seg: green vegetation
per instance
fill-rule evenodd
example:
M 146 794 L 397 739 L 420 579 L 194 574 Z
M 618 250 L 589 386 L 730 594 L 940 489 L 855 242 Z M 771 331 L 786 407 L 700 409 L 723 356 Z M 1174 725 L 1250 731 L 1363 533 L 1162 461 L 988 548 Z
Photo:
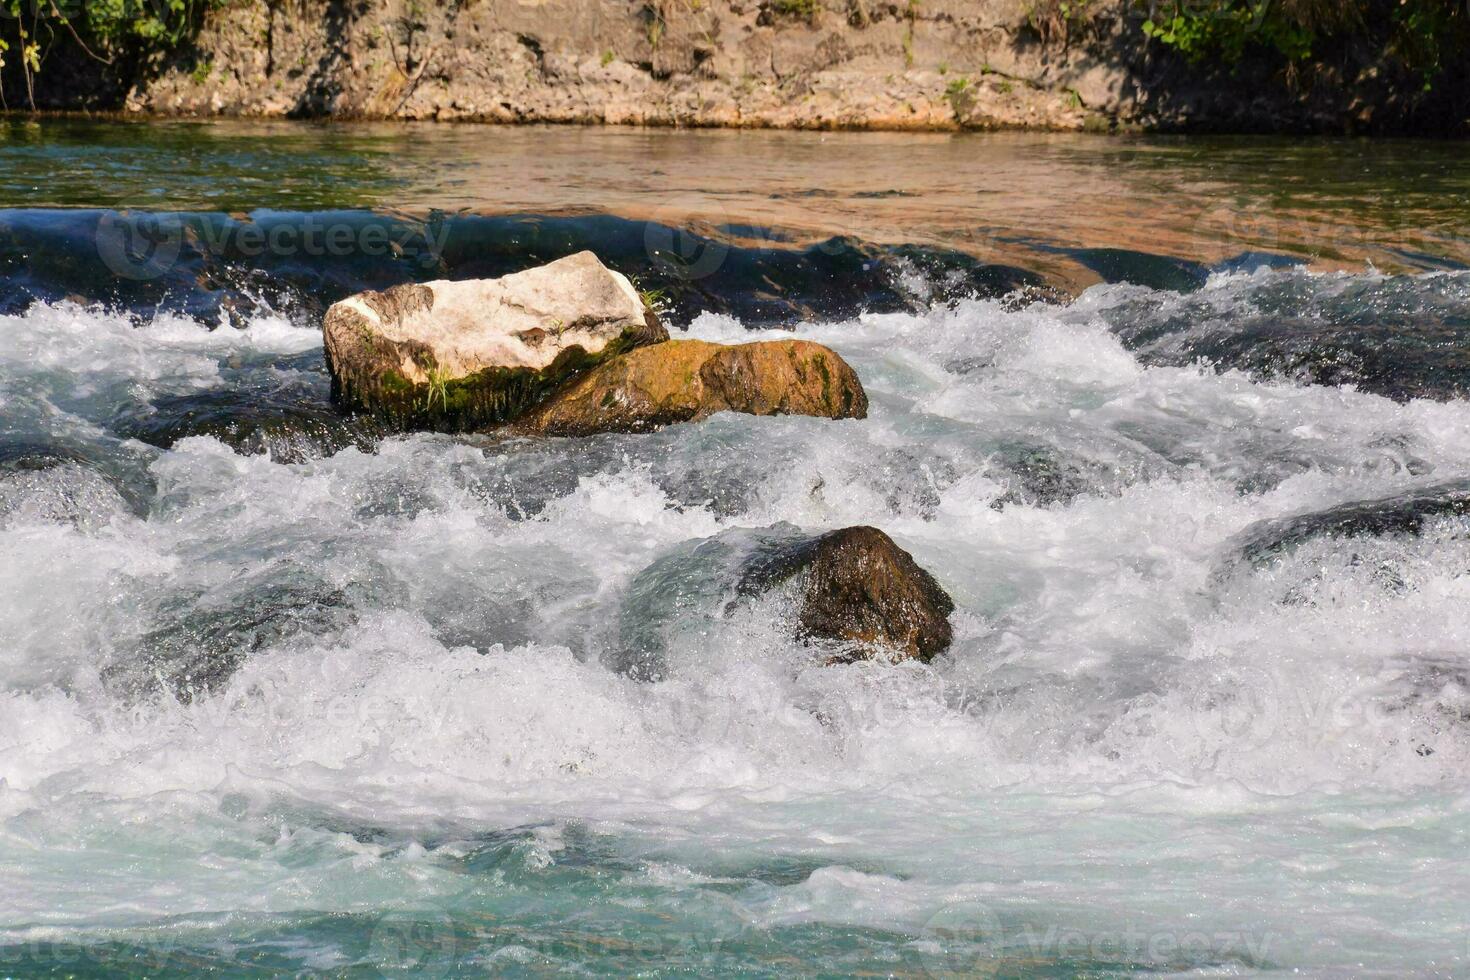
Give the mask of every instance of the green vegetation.
M 1461 67 L 1470 51 L 1470 6 L 1462 0 L 1352 0 L 1336 4 L 1321 0 L 1163 0 L 1153 0 L 1141 29 L 1156 42 L 1173 49 L 1193 63 L 1236 64 L 1252 50 L 1272 55 L 1292 66 L 1351 45 L 1366 46 L 1420 78 L 1427 90 L 1448 67 Z
M 0 0 L 0 70 L 19 68 L 25 86 L 27 103 L 34 108 L 34 83 L 48 55 L 60 44 L 79 48 L 83 56 L 112 67 L 121 62 L 145 63 L 175 48 L 194 34 L 207 10 L 223 5 L 227 0 Z M 7 63 L 6 55 L 12 51 L 20 53 L 13 63 Z M 0 83 L 0 100 L 4 97 L 3 83 Z
M 820 8 L 819 0 L 770 0 L 770 10 L 779 15 L 810 20 L 814 18 Z
M 1129 0 L 1130 16 L 1152 42 L 1177 52 L 1191 65 L 1233 68 L 1246 59 L 1274 59 L 1293 81 L 1308 63 L 1360 64 L 1404 73 L 1430 89 L 1445 72 L 1462 72 L 1470 59 L 1470 3 L 1462 0 L 1158 0 Z M 1088 34 L 1103 14 L 1097 0 L 1034 0 L 1027 8 L 1028 23 L 1045 44 L 1067 44 Z
M 956 119 L 963 119 L 970 111 L 970 107 L 975 101 L 975 93 L 970 92 L 970 80 L 962 75 L 944 86 L 944 100 L 950 103 L 950 109 Z
M 669 299 L 666 290 L 659 288 L 644 288 L 635 282 L 635 288 L 645 309 L 651 310 L 657 315 L 662 315 L 666 313 L 669 305 Z
M 427 380 L 427 395 L 424 410 L 429 412 L 433 410 L 436 397 L 440 403 L 442 409 L 447 412 L 448 408 L 448 384 L 452 379 L 444 372 L 440 370 L 435 366 L 426 370 Z
M 1289 13 L 1287 6 L 1266 0 L 1224 0 L 1209 5 L 1173 3 L 1165 6 L 1159 20 L 1147 19 L 1141 27 L 1145 34 L 1196 62 L 1211 58 L 1233 63 L 1240 60 L 1248 46 L 1254 44 L 1273 49 L 1290 60 L 1300 60 L 1310 56 L 1314 30 Z

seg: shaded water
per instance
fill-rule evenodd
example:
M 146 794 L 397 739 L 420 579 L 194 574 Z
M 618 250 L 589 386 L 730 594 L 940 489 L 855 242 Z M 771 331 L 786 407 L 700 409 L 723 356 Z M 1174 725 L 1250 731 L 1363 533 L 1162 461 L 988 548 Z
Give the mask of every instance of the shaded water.
M 855 196 L 866 174 L 901 174 L 889 138 L 530 130 L 46 125 L 1 145 L 3 204 L 0 221 L 0 956 L 5 974 L 482 975 L 617 974 L 1112 976 L 1126 974 L 1464 975 L 1469 971 L 1470 705 L 1470 408 L 1464 400 L 1470 273 L 1453 270 L 1465 193 L 1427 145 L 1320 143 L 1294 163 L 1276 144 L 916 139 L 911 156 L 949 153 L 948 186 L 1051 159 L 1119 188 L 1104 205 L 1057 201 L 1024 222 L 977 198 L 963 205 L 1030 243 L 1002 253 L 946 233 L 955 214 L 938 200 Z M 669 290 L 676 325 L 718 341 L 798 334 L 832 345 L 859 370 L 873 405 L 864 422 L 724 415 L 650 435 L 533 442 L 386 433 L 333 412 L 320 353 L 320 309 L 347 290 L 436 274 L 482 275 L 586 243 Z M 787 524 L 811 530 L 863 523 L 883 527 L 955 596 L 955 647 L 931 665 L 821 667 L 793 640 L 779 596 L 727 614 L 695 546 Z M 1211 207 L 1267 183 L 1354 229 L 1354 260 L 1325 239 L 1269 250 L 1315 268 L 1258 256 L 1231 237 L 1140 241 L 1101 212 L 1172 226 L 1149 187 L 1222 185 Z M 640 221 L 661 205 L 628 149 L 686 176 L 732 145 L 756 146 L 778 177 L 708 177 L 747 205 L 730 223 L 790 218 L 790 243 L 684 220 Z M 244 252 L 226 225 L 389 227 L 388 206 L 415 232 L 451 229 L 432 249 Z M 98 234 L 117 204 L 191 214 L 163 226 L 172 257 Z M 502 145 L 557 176 L 543 184 L 455 185 Z M 1419 233 L 1443 236 L 1432 273 L 1364 269 Z M 645 683 L 610 668 L 652 633 L 668 669 Z M 53 158 L 75 168 L 64 193 L 23 201 L 18 188 Z M 503 217 L 498 211 L 563 211 L 618 185 L 608 217 Z M 908 201 L 901 238 L 855 231 L 885 201 Z M 646 244 L 695 260 L 718 245 L 719 267 L 693 276 Z M 1349 203 L 1354 195 L 1422 210 L 1413 224 Z M 1077 249 L 1119 281 L 1086 287 Z M 1338 187 L 1319 178 L 1347 157 L 1364 169 Z M 845 165 L 791 177 L 836 146 Z M 1213 145 L 1224 160 L 1209 171 L 1189 148 Z M 803 182 L 835 196 L 769 197 Z M 428 217 L 456 199 L 482 213 Z M 634 586 L 653 567 L 662 592 Z

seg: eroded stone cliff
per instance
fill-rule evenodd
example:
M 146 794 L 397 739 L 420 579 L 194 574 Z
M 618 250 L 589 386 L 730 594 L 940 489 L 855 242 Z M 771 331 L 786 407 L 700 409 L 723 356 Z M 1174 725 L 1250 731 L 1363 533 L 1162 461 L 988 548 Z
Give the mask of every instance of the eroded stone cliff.
M 211 15 L 191 52 L 128 93 L 126 108 L 161 113 L 320 116 L 526 122 L 593 122 L 668 125 L 905 129 L 1020 127 L 1074 129 L 1087 125 L 1091 107 L 1113 115 L 1127 97 L 1124 67 L 1104 63 L 1079 46 L 1047 43 L 1028 22 L 1025 0 L 927 0 L 907 4 L 805 0 L 502 0 L 441 4 L 401 0 L 379 3 L 246 1 Z
M 1288 71 L 1269 59 L 1249 57 L 1227 67 L 1190 63 L 1146 39 L 1141 26 L 1150 9 L 1146 0 L 1097 0 L 1071 6 L 1048 0 L 260 0 L 240 0 L 208 13 L 197 36 L 161 61 L 104 67 L 60 42 L 36 87 L 37 106 L 173 114 L 844 129 L 1050 129 L 1186 128 L 1295 132 L 1415 132 L 1444 135 L 1470 131 L 1465 67 L 1455 68 L 1431 89 L 1385 64 L 1383 52 L 1361 45 L 1327 52 Z

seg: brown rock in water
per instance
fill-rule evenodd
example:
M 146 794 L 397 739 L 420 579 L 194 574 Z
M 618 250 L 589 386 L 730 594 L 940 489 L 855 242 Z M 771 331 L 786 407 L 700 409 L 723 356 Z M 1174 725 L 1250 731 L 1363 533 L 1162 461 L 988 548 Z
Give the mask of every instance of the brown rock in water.
M 625 277 L 607 268 L 587 251 L 498 279 L 409 284 L 350 297 L 329 308 L 324 323 L 324 344 L 336 402 L 407 427 L 451 431 L 475 430 L 510 421 L 577 373 L 638 346 L 667 340 L 667 333 Z
M 528 413 L 513 428 L 527 434 L 578 436 L 604 432 L 636 432 L 703 418 L 723 410 L 759 415 L 797 414 L 837 419 L 867 417 L 867 397 L 855 372 L 838 354 L 820 344 L 795 339 L 726 345 L 696 340 L 676 340 L 638 349 L 609 360 L 571 382 Z
M 848 662 L 885 655 L 927 662 L 949 646 L 953 634 L 948 619 L 954 608 L 953 600 L 927 571 L 882 531 L 865 525 L 836 530 L 805 541 L 770 563 L 749 570 L 738 589 L 745 594 L 760 593 L 802 574 L 798 627 L 801 637 L 837 641 L 849 647 L 831 662 Z

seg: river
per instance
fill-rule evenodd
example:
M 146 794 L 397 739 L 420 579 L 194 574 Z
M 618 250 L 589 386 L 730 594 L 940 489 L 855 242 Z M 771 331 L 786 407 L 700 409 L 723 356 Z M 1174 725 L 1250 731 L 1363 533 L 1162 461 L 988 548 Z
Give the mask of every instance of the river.
M 1470 972 L 1470 357 L 1470 175 L 1460 146 L 1430 143 L 1064 136 L 763 133 L 425 126 L 55 121 L 0 121 L 0 970 L 18 976 L 526 975 L 1449 976 Z M 867 420 L 719 416 L 652 434 L 534 441 L 387 432 L 333 410 L 320 345 L 323 307 L 354 290 L 416 279 L 503 273 L 586 246 L 661 293 L 671 326 L 714 341 L 797 335 L 831 345 L 859 371 L 872 403 Z M 779 599 L 728 612 L 698 605 L 698 582 L 670 582 L 663 610 L 629 600 L 637 576 L 693 541 L 786 523 L 811 531 L 867 523 L 889 532 L 955 597 L 953 648 L 930 664 L 820 666 L 791 636 Z M 612 669 L 630 634 L 659 629 L 670 669 L 654 683 Z

